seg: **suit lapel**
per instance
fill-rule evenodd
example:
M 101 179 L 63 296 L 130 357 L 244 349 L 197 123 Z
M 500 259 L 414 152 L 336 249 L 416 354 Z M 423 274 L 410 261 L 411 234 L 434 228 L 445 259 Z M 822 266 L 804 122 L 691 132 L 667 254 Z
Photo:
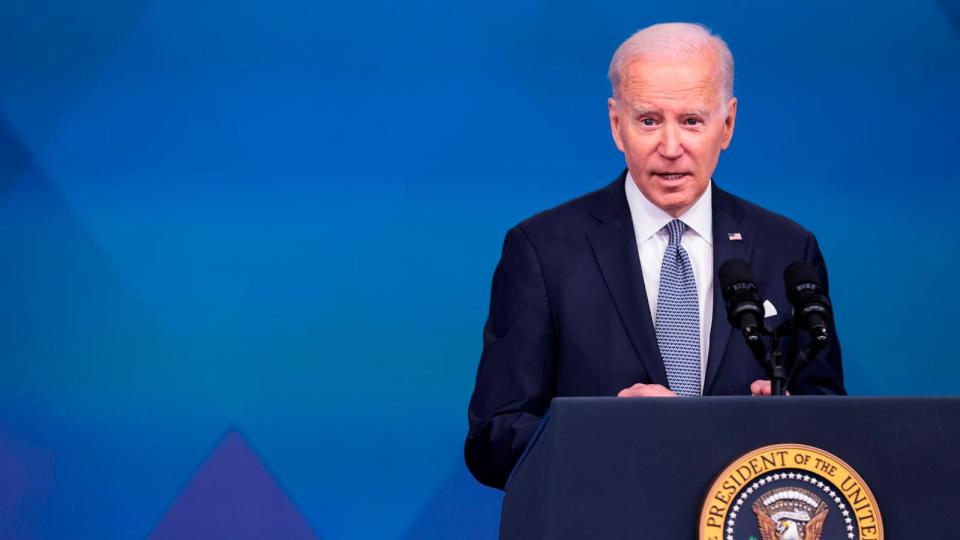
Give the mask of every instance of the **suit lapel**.
M 733 196 L 721 190 L 714 183 L 712 204 L 713 216 L 714 264 L 713 263 L 714 290 L 712 326 L 710 334 L 710 346 L 703 391 L 706 396 L 714 381 L 722 363 L 733 328 L 728 321 L 718 277 L 719 265 L 728 260 L 738 258 L 749 262 L 755 234 L 744 208 Z M 731 238 L 731 234 L 740 233 L 741 239 Z
M 594 216 L 603 222 L 599 227 L 588 233 L 588 238 L 606 284 L 633 345 L 653 383 L 667 386 L 668 382 L 656 338 L 647 298 L 632 221 L 624 192 L 625 173 L 606 189 L 606 205 L 594 212 Z

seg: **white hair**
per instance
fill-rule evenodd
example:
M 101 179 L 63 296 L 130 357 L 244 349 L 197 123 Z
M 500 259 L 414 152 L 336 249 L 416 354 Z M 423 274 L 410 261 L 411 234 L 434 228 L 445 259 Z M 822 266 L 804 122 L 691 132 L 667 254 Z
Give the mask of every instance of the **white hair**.
M 728 103 L 733 96 L 734 62 L 732 54 L 726 43 L 717 35 L 712 34 L 704 25 L 689 23 L 663 23 L 649 26 L 638 31 L 620 45 L 614 54 L 609 67 L 608 76 L 611 82 L 613 95 L 617 96 L 625 65 L 630 60 L 638 58 L 673 59 L 693 56 L 710 47 L 719 60 L 719 80 L 722 92 L 722 106 L 725 111 Z

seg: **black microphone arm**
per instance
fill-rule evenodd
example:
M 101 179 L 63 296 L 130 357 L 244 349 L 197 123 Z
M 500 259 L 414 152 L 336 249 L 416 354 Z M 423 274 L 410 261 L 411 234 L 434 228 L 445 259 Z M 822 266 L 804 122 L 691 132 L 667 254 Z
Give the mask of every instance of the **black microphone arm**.
M 829 339 L 827 324 L 832 318 L 832 309 L 830 301 L 820 282 L 817 269 L 809 263 L 801 260 L 791 264 L 785 269 L 784 278 L 788 298 L 794 309 L 794 318 L 801 327 L 809 331 L 814 340 L 825 342 Z
M 818 353 L 826 346 L 830 339 L 829 324 L 832 319 L 832 309 L 830 301 L 820 281 L 817 268 L 805 261 L 798 261 L 791 264 L 785 270 L 784 279 L 788 299 L 793 308 L 793 317 L 771 331 L 765 327 L 763 301 L 748 262 L 740 259 L 730 259 L 721 265 L 718 272 L 719 284 L 730 324 L 741 331 L 752 353 L 770 375 L 772 395 L 784 395 L 791 379 L 801 369 L 811 362 Z M 795 352 L 795 357 L 790 360 L 789 371 L 787 366 L 788 360 L 781 349 L 781 339 L 792 336 L 790 352 Z M 797 351 L 797 332 L 800 328 L 810 333 L 810 338 L 802 351 Z M 772 348 L 768 350 L 763 337 L 771 338 Z
M 811 338 L 803 350 L 798 353 L 791 372 L 790 377 L 810 362 L 827 344 L 830 338 L 828 324 L 832 319 L 832 305 L 820 281 L 816 267 L 805 261 L 800 260 L 793 263 L 785 269 L 784 278 L 788 299 L 793 307 L 795 325 L 808 331 Z
M 764 313 L 763 302 L 748 263 L 741 259 L 731 259 L 726 261 L 720 266 L 718 274 L 722 297 L 725 303 L 728 319 L 733 327 L 740 329 L 749 347 L 758 361 L 766 366 L 768 359 L 767 350 L 760 336 L 769 334 L 764 325 Z

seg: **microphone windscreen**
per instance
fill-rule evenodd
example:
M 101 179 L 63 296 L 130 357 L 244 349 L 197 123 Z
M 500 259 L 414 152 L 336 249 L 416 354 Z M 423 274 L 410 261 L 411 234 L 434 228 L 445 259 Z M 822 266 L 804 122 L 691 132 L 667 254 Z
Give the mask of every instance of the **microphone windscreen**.
M 794 291 L 798 285 L 805 284 L 812 284 L 821 287 L 819 276 L 816 268 L 808 262 L 800 260 L 789 265 L 784 272 L 784 279 L 785 285 L 788 291 Z
M 753 284 L 755 281 L 752 272 L 748 263 L 741 259 L 731 259 L 724 262 L 720 267 L 718 273 L 721 289 L 725 296 L 728 288 L 735 283 L 748 283 Z

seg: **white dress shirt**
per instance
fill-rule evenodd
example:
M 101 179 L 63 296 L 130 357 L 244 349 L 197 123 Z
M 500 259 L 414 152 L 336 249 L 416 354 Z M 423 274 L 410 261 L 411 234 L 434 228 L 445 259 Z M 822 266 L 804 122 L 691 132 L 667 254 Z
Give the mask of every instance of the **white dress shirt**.
M 709 351 L 709 338 L 712 320 L 714 280 L 713 273 L 712 198 L 712 181 L 692 207 L 678 217 L 687 227 L 681 239 L 681 245 L 689 255 L 697 288 L 699 308 L 700 337 L 701 393 L 703 385 Z M 655 324 L 662 260 L 669 241 L 669 235 L 665 227 L 674 218 L 648 200 L 637 187 L 632 177 L 628 172 L 625 184 L 626 196 L 631 214 L 651 317 Z

